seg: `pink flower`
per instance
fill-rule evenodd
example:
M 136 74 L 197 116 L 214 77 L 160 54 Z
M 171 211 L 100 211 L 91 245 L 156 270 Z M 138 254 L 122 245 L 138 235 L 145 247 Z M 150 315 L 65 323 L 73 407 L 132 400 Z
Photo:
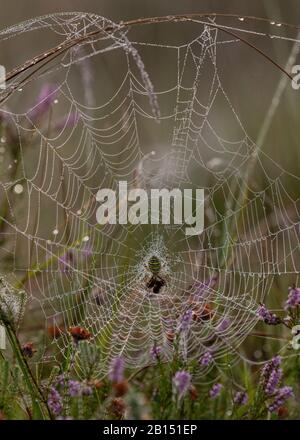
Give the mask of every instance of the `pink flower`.
M 56 86 L 52 84 L 45 84 L 42 88 L 38 97 L 37 102 L 33 108 L 28 112 L 28 115 L 33 122 L 37 120 L 42 118 L 48 111 L 52 105 L 57 96 L 58 90 Z

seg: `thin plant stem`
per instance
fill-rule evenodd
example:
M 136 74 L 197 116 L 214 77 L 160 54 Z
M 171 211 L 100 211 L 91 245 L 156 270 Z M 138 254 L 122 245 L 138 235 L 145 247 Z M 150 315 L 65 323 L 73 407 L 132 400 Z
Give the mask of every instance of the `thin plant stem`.
M 46 400 L 33 375 L 26 359 L 22 353 L 20 343 L 13 328 L 8 324 L 6 324 L 6 328 L 8 339 L 21 369 L 26 383 L 29 390 L 32 396 L 36 401 L 40 415 L 45 419 L 49 418 L 52 419 L 52 415 Z
M 49 62 L 53 60 L 75 46 L 84 42 L 98 35 L 109 33 L 117 29 L 120 30 L 140 25 L 164 23 L 169 22 L 197 22 L 197 19 L 202 18 L 220 17 L 237 18 L 236 15 L 212 13 L 194 13 L 192 14 L 187 14 L 156 17 L 144 18 L 122 22 L 114 26 L 113 25 L 109 25 L 102 29 L 90 32 L 83 36 L 77 37 L 72 40 L 64 42 L 54 47 L 43 53 L 36 56 L 17 67 L 7 74 L 6 79 L 7 82 L 22 74 L 29 69 L 37 65 L 38 67 L 20 82 L 17 86 L 24 84 L 36 73 Z M 205 25 L 219 30 L 238 39 L 243 43 L 251 48 L 266 59 L 291 79 L 293 78 L 286 70 L 260 49 L 239 35 L 227 29 L 221 25 L 219 25 L 209 22 Z M 14 90 L 14 86 L 13 89 L 6 94 L 0 102 L 0 104 L 6 100 Z M 254 19 L 266 22 L 270 20 L 253 17 L 247 17 L 252 20 Z M 289 25 L 290 27 L 299 29 L 297 26 Z M 288 26 L 286 22 L 281 24 L 285 26 Z

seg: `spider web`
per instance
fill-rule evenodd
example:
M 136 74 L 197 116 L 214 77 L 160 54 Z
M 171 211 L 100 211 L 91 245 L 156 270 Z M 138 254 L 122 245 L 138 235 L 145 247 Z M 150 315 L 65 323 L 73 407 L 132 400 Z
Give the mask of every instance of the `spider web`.
M 69 327 L 79 326 L 91 332 L 91 341 L 100 346 L 103 362 L 98 374 L 105 374 L 110 358 L 124 355 L 128 367 L 136 368 L 151 362 L 150 349 L 156 345 L 162 347 L 162 360 L 169 360 L 174 350 L 174 334 L 180 330 L 179 349 L 186 359 L 198 361 L 207 350 L 213 354 L 213 365 L 197 367 L 200 376 L 215 366 L 221 370 L 228 361 L 226 355 L 230 355 L 232 364 L 240 359 L 239 347 L 256 325 L 258 304 L 267 298 L 278 275 L 297 281 L 299 270 L 299 222 L 297 212 L 298 195 L 290 192 L 291 181 L 296 188 L 300 179 L 264 150 L 262 142 L 251 139 L 221 77 L 226 64 L 221 54 L 242 44 L 240 40 L 226 34 L 221 29 L 236 31 L 264 39 L 271 38 L 299 45 L 295 36 L 278 36 L 276 24 L 268 24 L 272 32 L 253 29 L 241 19 L 234 26 L 216 23 L 216 18 L 194 20 L 195 36 L 187 41 L 162 43 L 130 38 L 130 31 L 94 14 L 70 13 L 37 18 L 1 32 L 1 44 L 12 45 L 20 36 L 41 35 L 49 47 L 60 45 L 63 50 L 45 66 L 29 75 L 27 70 L 11 80 L 2 94 L 1 171 L 1 256 L 3 277 L 11 286 L 24 288 L 30 297 L 22 326 L 41 348 L 39 361 L 52 361 L 66 355 L 70 342 Z M 205 188 L 205 229 L 199 236 L 188 237 L 182 225 L 98 225 L 96 221 L 96 193 L 101 188 L 117 189 L 120 180 L 128 182 L 128 188 Z M 151 275 L 146 263 L 153 254 L 160 259 L 165 285 L 158 294 L 154 294 L 145 286 Z M 183 320 L 191 311 L 191 320 L 187 329 L 181 329 Z M 265 69 L 278 77 L 273 65 Z M 79 40 L 76 45 L 67 46 L 75 39 Z

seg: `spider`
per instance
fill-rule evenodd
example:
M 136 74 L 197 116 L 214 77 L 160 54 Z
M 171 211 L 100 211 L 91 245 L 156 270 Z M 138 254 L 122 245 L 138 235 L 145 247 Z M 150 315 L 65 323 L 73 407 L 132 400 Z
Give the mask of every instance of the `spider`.
M 162 287 L 166 285 L 166 282 L 159 274 L 161 267 L 161 263 L 158 257 L 154 256 L 152 256 L 148 261 L 147 267 L 151 273 L 152 274 L 151 279 L 146 282 L 146 287 L 152 289 L 153 293 L 159 293 Z

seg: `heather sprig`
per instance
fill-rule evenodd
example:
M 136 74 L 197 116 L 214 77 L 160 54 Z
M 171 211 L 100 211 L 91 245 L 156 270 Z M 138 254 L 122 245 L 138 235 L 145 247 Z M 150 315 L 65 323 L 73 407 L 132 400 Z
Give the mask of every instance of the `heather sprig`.
M 268 310 L 264 304 L 261 304 L 257 312 L 258 317 L 262 320 L 263 320 L 265 324 L 270 325 L 277 325 L 281 323 L 281 319 L 275 314 L 274 314 Z
M 208 350 L 201 356 L 199 360 L 199 364 L 202 366 L 206 366 L 210 365 L 213 361 L 213 356 L 210 350 Z
M 123 381 L 124 379 L 124 371 L 125 365 L 124 360 L 123 358 L 119 356 L 120 357 L 113 358 L 110 364 L 109 375 L 109 377 L 112 382 L 119 383 Z
M 55 387 L 51 387 L 48 395 L 48 399 L 47 401 L 50 409 L 56 418 L 58 416 L 62 413 L 63 407 L 63 401 L 62 397 Z
M 294 286 L 295 287 L 289 287 L 288 292 L 289 292 L 288 297 L 285 303 L 285 308 L 286 310 L 293 309 L 300 307 L 300 288 L 298 288 Z
M 266 383 L 265 382 L 264 390 L 266 394 L 270 395 L 274 394 L 274 393 L 278 386 L 282 378 L 283 372 L 281 368 L 276 368 L 278 369 L 273 369 L 273 370 L 270 374 L 268 379 Z
M 289 386 L 281 386 L 282 382 L 284 378 L 282 366 L 282 360 L 281 356 L 276 356 L 266 363 L 261 370 L 260 376 L 259 385 L 256 391 L 256 396 L 252 410 L 253 410 L 252 414 L 254 418 L 261 417 L 266 410 L 266 409 L 274 414 L 289 398 L 293 396 L 293 389 Z
M 272 394 L 279 383 L 282 376 L 281 363 L 282 360 L 280 356 L 276 356 L 269 361 L 264 366 L 261 371 L 260 380 L 260 384 L 263 391 L 267 394 Z
M 247 404 L 249 397 L 248 399 L 248 394 L 244 391 L 237 391 L 234 396 L 234 398 L 233 400 L 235 405 L 242 406 Z
M 176 372 L 176 373 L 173 378 L 173 385 L 175 394 L 177 395 L 179 400 L 180 400 L 185 396 L 188 391 L 191 384 L 191 376 L 189 372 L 183 370 Z
M 290 398 L 294 396 L 293 388 L 289 386 L 285 386 L 277 390 L 272 401 L 268 406 L 268 410 L 271 412 L 276 412 L 281 407 L 282 407 L 285 402 Z
M 159 360 L 162 353 L 162 347 L 155 344 L 155 345 L 152 346 L 150 350 L 150 354 L 153 360 Z
M 220 394 L 223 388 L 223 385 L 220 383 L 215 383 L 211 388 L 209 391 L 209 396 L 212 400 L 213 399 L 217 398 Z
M 192 320 L 192 311 L 193 310 L 189 309 L 185 311 L 181 317 L 179 328 L 179 331 L 184 333 L 184 332 L 188 331 L 189 328 Z

